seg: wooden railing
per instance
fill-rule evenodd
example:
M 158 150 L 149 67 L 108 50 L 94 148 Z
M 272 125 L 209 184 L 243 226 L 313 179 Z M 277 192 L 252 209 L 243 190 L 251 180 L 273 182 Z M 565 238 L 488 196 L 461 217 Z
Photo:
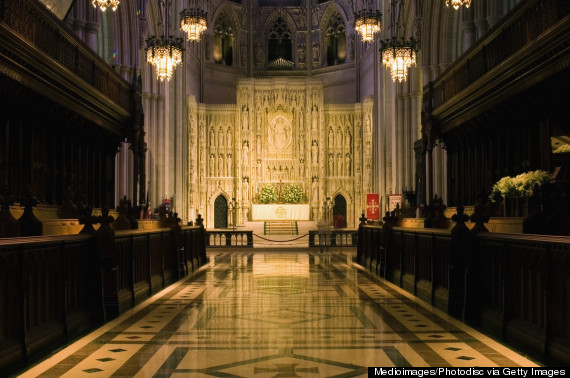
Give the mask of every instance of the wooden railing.
M 357 230 L 335 229 L 324 229 L 322 230 L 309 230 L 309 247 L 357 247 Z
M 130 85 L 119 76 L 104 60 L 99 57 L 84 43 L 65 27 L 65 25 L 40 2 L 28 0 L 1 0 L 0 5 L 0 25 L 6 28 L 24 40 L 30 45 L 41 51 L 63 67 L 72 72 L 110 99 L 112 103 L 119 105 L 123 110 L 129 113 L 131 109 L 130 100 L 131 90 Z M 30 71 L 34 72 L 39 69 L 24 59 L 16 59 Z M 17 58 L 20 52 L 0 49 L 1 53 Z M 49 66 L 51 62 L 42 62 Z M 9 45 L 2 46 L 8 50 Z M 50 81 L 54 78 L 45 78 Z
M 570 2 L 563 0 L 531 0 L 533 1 L 522 2 L 507 15 L 503 23 L 499 23 L 491 30 L 470 49 L 458 59 L 433 83 L 432 92 L 425 95 L 433 98 L 433 109 L 435 109 L 455 96 L 524 47 L 537 40 L 541 34 L 570 15 Z M 424 91 L 429 92 L 427 86 Z M 495 85 L 501 85 L 498 81 Z
M 570 364 L 570 237 L 549 237 L 533 235 L 487 233 L 463 234 L 463 239 L 450 230 L 386 228 L 379 226 L 361 225 L 359 231 L 357 258 L 358 263 L 431 304 L 486 331 L 524 348 L 538 358 L 555 363 Z
M 469 283 L 467 294 L 478 322 L 487 329 L 511 342 L 529 346 L 534 352 L 542 352 L 548 359 L 570 365 L 570 237 L 526 235 L 493 234 L 485 233 L 478 236 L 477 242 L 473 249 L 473 273 L 468 275 Z
M 206 239 L 207 247 L 212 248 L 221 247 L 219 248 L 236 247 L 253 247 L 253 231 L 241 230 L 228 230 L 226 231 L 207 231 L 206 235 L 207 235 Z
M 102 324 L 106 319 L 116 316 L 165 287 L 191 273 L 206 263 L 205 240 L 205 230 L 198 225 L 179 228 L 168 228 L 150 231 L 122 231 L 110 236 L 84 235 L 0 239 L 0 376 L 4 376 L 29 363 L 71 340 Z

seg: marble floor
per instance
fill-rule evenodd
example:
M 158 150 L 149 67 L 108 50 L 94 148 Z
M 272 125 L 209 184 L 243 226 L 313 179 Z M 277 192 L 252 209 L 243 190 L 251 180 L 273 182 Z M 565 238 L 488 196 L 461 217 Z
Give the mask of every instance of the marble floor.
M 533 362 L 413 297 L 394 286 L 372 276 L 353 262 L 356 252 L 352 249 L 325 252 L 312 250 L 288 251 L 254 249 L 238 251 L 209 251 L 210 262 L 185 281 L 173 285 L 87 336 L 23 373 L 21 377 L 213 377 L 365 377 L 369 366 L 459 367 L 538 366 Z

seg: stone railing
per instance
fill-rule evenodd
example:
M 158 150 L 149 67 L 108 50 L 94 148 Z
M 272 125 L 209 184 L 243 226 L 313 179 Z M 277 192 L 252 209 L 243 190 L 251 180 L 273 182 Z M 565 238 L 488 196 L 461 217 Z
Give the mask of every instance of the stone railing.
M 209 248 L 213 248 L 217 247 L 221 248 L 236 247 L 253 247 L 253 231 L 241 230 L 227 230 L 223 231 L 206 231 L 206 246 Z
M 319 230 L 309 230 L 309 247 L 357 247 L 357 230 L 341 229 L 321 229 Z

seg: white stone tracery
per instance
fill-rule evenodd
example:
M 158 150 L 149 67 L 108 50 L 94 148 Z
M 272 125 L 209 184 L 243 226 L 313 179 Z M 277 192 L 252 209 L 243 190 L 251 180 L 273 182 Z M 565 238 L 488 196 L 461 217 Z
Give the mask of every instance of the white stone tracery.
M 188 99 L 189 118 L 189 159 L 190 165 L 188 214 L 200 212 L 205 216 L 207 227 L 214 227 L 213 206 L 216 197 L 221 193 L 227 198 L 236 198 L 238 202 L 238 224 L 242 224 L 248 220 L 251 208 L 261 187 L 270 183 L 278 186 L 280 190 L 287 184 L 297 184 L 303 188 L 304 195 L 303 202 L 310 204 L 312 219 L 319 221 L 324 198 L 342 193 L 347 201 L 347 224 L 354 227 L 363 206 L 364 193 L 371 190 L 371 179 L 372 165 L 363 161 L 371 162 L 371 151 L 365 148 L 371 144 L 371 131 L 362 128 L 362 120 L 371 118 L 372 100 L 367 100 L 362 104 L 336 105 L 323 103 L 323 86 L 321 82 L 302 79 L 244 79 L 239 82 L 237 90 L 237 105 L 197 104 L 193 97 Z

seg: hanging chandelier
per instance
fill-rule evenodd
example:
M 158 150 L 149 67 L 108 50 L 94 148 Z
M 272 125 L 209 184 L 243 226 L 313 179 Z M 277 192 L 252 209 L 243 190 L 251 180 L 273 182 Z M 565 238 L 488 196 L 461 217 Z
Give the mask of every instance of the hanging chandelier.
M 464 5 L 468 9 L 471 3 L 471 0 L 446 0 L 446 5 L 447 7 L 451 6 L 455 9 L 457 10 L 460 6 Z
M 382 14 L 377 10 L 373 10 L 365 9 L 360 11 L 355 14 L 355 19 L 354 28 L 361 36 L 363 42 L 372 42 L 374 39 L 374 34 L 381 31 L 381 18 Z
M 409 41 L 402 39 L 391 38 L 393 39 L 382 41 L 381 56 L 382 54 L 382 62 L 386 68 L 391 69 L 391 76 L 394 82 L 396 81 L 401 82 L 406 80 L 409 67 L 416 66 L 417 46 L 416 40 L 412 37 Z
M 103 13 L 107 8 L 111 8 L 115 12 L 119 4 L 119 0 L 92 0 L 92 4 L 95 8 L 99 7 Z
M 197 0 L 191 0 L 192 7 L 189 9 L 184 9 L 180 14 L 180 26 L 181 30 L 187 33 L 187 37 L 188 41 L 199 41 L 201 33 L 207 29 L 207 12 L 199 7 L 198 8 Z
M 162 1 L 161 2 L 164 6 L 164 33 L 161 37 L 153 36 L 149 37 L 146 41 L 147 45 L 146 50 L 146 61 L 155 66 L 158 81 L 170 80 L 174 70 L 178 65 L 182 63 L 183 53 L 183 39 L 168 35 L 169 28 L 168 15 L 169 12 L 167 4 Z
M 146 61 L 155 66 L 158 81 L 162 81 L 165 79 L 169 81 L 175 68 L 182 62 L 183 51 L 182 42 L 183 44 L 182 38 L 176 38 L 172 36 L 165 37 L 165 36 L 158 37 L 152 36 L 146 40 L 147 44 L 146 54 Z

